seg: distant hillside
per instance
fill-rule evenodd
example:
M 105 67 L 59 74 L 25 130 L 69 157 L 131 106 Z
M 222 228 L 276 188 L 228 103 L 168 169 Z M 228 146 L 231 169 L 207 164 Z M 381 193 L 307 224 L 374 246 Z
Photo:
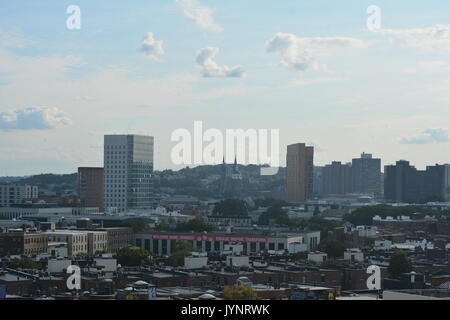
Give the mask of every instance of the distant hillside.
M 170 170 L 156 171 L 154 173 L 153 187 L 155 192 L 164 192 L 172 189 L 171 193 L 192 195 L 203 198 L 216 196 L 219 191 L 221 177 L 223 168 L 222 165 L 206 165 L 192 168 L 188 167 L 177 171 Z M 77 186 L 77 173 L 71 174 L 42 174 L 26 177 L 0 177 L 0 183 L 28 184 L 38 186 L 42 196 L 69 196 L 74 194 Z M 242 175 L 246 192 L 250 193 L 255 191 L 264 190 L 270 191 L 285 184 L 286 168 L 280 168 L 277 174 L 272 176 L 260 176 L 260 165 L 239 165 L 239 170 Z
M 64 174 L 60 175 L 54 174 L 41 174 L 23 178 L 18 182 L 21 184 L 26 184 L 42 186 L 55 185 L 64 185 L 76 187 L 77 173 L 72 174 Z

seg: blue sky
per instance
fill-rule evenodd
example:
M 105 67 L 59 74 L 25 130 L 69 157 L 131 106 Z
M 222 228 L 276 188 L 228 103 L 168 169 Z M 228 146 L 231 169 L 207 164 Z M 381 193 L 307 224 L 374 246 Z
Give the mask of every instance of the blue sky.
M 429 164 L 450 162 L 449 134 L 450 98 L 450 3 L 446 1 L 300 1 L 296 0 L 270 1 L 205 0 L 159 1 L 33 1 L 17 0 L 1 4 L 0 13 L 0 175 L 19 175 L 46 172 L 68 173 L 76 171 L 77 166 L 102 166 L 102 135 L 112 133 L 137 133 L 155 135 L 155 165 L 156 169 L 177 168 L 170 161 L 171 132 L 178 128 L 192 129 L 194 120 L 203 120 L 205 128 L 271 128 L 280 129 L 282 165 L 285 157 L 285 145 L 304 141 L 316 146 L 315 163 L 321 165 L 335 160 L 345 162 L 365 151 L 382 158 L 385 165 L 404 158 L 419 167 Z M 381 11 L 381 30 L 370 32 L 366 25 L 368 5 L 377 5 Z M 67 30 L 68 5 L 78 5 L 81 10 L 81 30 Z M 207 58 L 198 64 L 198 54 L 202 49 Z M 148 40 L 147 55 L 142 50 L 144 38 Z

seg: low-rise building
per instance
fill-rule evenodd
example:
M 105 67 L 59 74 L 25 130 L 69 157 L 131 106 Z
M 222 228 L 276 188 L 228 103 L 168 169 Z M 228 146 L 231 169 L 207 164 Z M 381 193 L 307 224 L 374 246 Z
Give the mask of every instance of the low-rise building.
M 92 256 L 98 253 L 103 253 L 107 251 L 108 251 L 108 241 L 107 232 L 105 231 L 86 231 L 88 236 L 88 255 Z
M 214 252 L 219 253 L 225 251 L 225 245 L 238 243 L 243 246 L 242 252 L 247 255 L 252 254 L 261 253 L 265 251 L 276 251 L 289 252 L 289 250 L 298 248 L 295 246 L 291 246 L 292 243 L 299 244 L 297 243 L 306 244 L 307 250 L 311 248 L 316 248 L 320 240 L 320 232 L 314 232 L 294 233 L 281 233 L 268 235 L 265 233 L 223 233 L 215 232 L 206 234 L 204 233 L 177 233 L 155 232 L 148 232 L 136 233 L 134 237 L 134 245 L 138 247 L 143 248 L 150 252 L 155 256 L 166 256 L 171 254 L 175 247 L 176 241 L 187 241 L 197 250 L 201 252 Z
M 364 254 L 360 249 L 356 248 L 352 249 L 347 249 L 344 253 L 344 260 L 352 262 L 364 262 Z
M 310 252 L 312 253 L 308 253 L 307 260 L 314 263 L 319 264 L 321 264 L 327 261 L 327 254 L 322 252 Z
M 19 255 L 35 255 L 47 252 L 48 244 L 48 237 L 45 233 L 37 232 L 29 232 L 19 229 L 17 230 L 9 230 L 9 232 L 0 233 L 0 256 Z
M 68 253 L 69 257 L 72 257 L 81 254 L 85 255 L 88 254 L 88 236 L 87 232 L 83 231 L 69 230 L 57 230 L 53 231 L 47 231 L 46 233 L 48 236 L 50 241 L 55 242 L 63 242 L 67 243 Z

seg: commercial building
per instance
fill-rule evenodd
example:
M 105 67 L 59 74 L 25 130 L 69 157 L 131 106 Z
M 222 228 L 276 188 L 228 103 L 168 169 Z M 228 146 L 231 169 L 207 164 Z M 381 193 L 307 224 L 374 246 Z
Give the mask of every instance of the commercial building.
M 369 194 L 377 196 L 382 193 L 382 186 L 381 163 L 381 159 L 372 157 L 372 154 L 362 153 L 360 158 L 352 159 L 352 179 L 353 181 L 352 186 L 353 192 L 358 193 L 365 194 Z
M 45 233 L 37 232 L 27 232 L 20 229 L 15 230 L 9 230 L 9 232 L 0 233 L 0 256 L 17 255 L 35 255 L 47 252 L 48 248 L 48 237 Z
M 286 160 L 287 168 L 287 191 L 286 199 L 288 202 L 303 203 L 312 197 L 313 193 L 313 173 L 314 147 L 308 147 L 303 143 L 296 143 L 298 144 L 287 145 L 287 152 Z
M 98 207 L 103 212 L 103 202 L 104 180 L 104 168 L 84 167 L 79 167 L 78 170 L 77 182 L 78 184 L 78 194 L 81 200 L 82 205 L 86 207 Z
M 154 138 L 150 136 L 130 135 L 105 135 L 104 140 L 104 202 L 105 210 L 109 212 L 125 212 L 131 209 L 147 209 L 151 207 L 151 177 L 153 170 L 153 158 Z
M 92 256 L 98 253 L 103 252 L 103 253 L 108 251 L 108 241 L 107 232 L 105 231 L 86 231 L 88 236 L 88 246 L 87 251 L 88 255 Z
M 122 227 L 101 228 L 96 230 L 105 231 L 107 234 L 107 251 L 110 253 L 117 253 L 117 251 L 123 248 L 130 247 L 133 242 L 133 233 L 131 228 Z
M 0 207 L 4 207 L 16 204 L 22 203 L 24 199 L 33 199 L 38 197 L 38 187 L 29 185 L 0 185 Z
M 57 230 L 53 231 L 49 231 L 45 233 L 48 235 L 49 241 L 54 242 L 63 242 L 67 243 L 68 253 L 69 257 L 75 256 L 79 254 L 84 254 L 84 255 L 88 254 L 88 236 L 87 232 L 83 231 L 67 230 Z
M 136 233 L 134 237 L 134 242 L 135 246 L 145 249 L 156 256 L 163 256 L 170 255 L 176 246 L 176 241 L 187 241 L 197 250 L 201 252 L 218 252 L 222 253 L 230 250 L 227 245 L 239 243 L 243 246 L 242 254 L 251 254 L 260 253 L 266 251 L 276 251 L 289 252 L 299 247 L 292 244 L 305 244 L 304 251 L 309 250 L 314 250 L 320 244 L 320 232 L 313 231 L 311 232 L 268 235 L 255 233 L 251 234 L 207 233 L 209 234 L 199 233 L 180 233 L 148 232 Z M 291 253 L 299 252 L 297 250 Z
M 98 208 L 90 208 L 68 207 L 59 207 L 58 205 L 33 203 L 34 204 L 20 204 L 12 206 L 6 207 L 0 207 L 0 216 L 11 220 L 13 219 L 17 219 L 21 217 L 28 217 L 30 218 L 38 216 L 48 216 L 59 217 L 66 216 L 79 215 L 87 213 L 98 212 Z
M 449 165 L 441 165 L 429 166 L 424 170 L 418 170 L 407 161 L 402 160 L 396 162 L 396 165 L 385 166 L 385 199 L 389 201 L 402 202 L 410 202 L 414 203 L 432 201 L 443 201 L 448 198 L 449 184 Z

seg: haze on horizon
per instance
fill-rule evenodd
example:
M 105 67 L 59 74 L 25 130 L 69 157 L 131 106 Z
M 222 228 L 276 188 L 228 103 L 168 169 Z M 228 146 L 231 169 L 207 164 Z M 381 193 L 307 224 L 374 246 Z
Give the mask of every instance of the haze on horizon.
M 381 11 L 381 30 L 367 29 L 367 7 L 375 3 L 368 1 L 351 0 L 343 3 L 327 0 L 303 3 L 294 0 L 270 1 L 155 0 L 150 3 L 134 0 L 125 3 L 79 0 L 74 3 L 81 8 L 81 30 L 69 30 L 66 25 L 68 4 L 47 0 L 17 1 L 1 4 L 0 18 L 0 176 L 19 176 L 43 173 L 74 173 L 79 166 L 103 166 L 103 134 L 147 134 L 155 137 L 155 169 L 180 169 L 171 163 L 170 150 L 176 143 L 170 141 L 171 132 L 179 128 L 193 129 L 194 120 L 202 120 L 205 128 L 230 129 L 280 129 L 281 165 L 285 167 L 286 145 L 301 142 L 315 146 L 315 165 L 322 165 L 335 161 L 349 162 L 364 151 L 382 159 L 382 166 L 404 158 L 420 169 L 428 165 L 450 163 L 450 58 L 450 3 L 443 1 L 376 1 Z

